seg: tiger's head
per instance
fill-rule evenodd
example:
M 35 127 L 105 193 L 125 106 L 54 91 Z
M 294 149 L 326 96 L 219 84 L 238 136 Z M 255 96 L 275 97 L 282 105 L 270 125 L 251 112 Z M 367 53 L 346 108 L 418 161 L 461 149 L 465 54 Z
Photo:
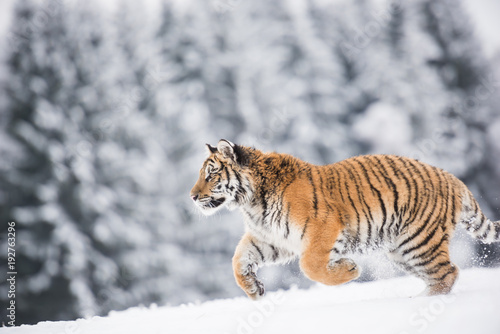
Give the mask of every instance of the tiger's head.
M 252 186 L 249 166 L 250 152 L 251 149 L 234 144 L 222 138 L 216 147 L 207 144 L 206 146 L 210 156 L 205 160 L 199 173 L 199 178 L 190 193 L 192 199 L 205 215 L 210 215 L 225 207 L 231 210 L 247 202 L 252 194 Z

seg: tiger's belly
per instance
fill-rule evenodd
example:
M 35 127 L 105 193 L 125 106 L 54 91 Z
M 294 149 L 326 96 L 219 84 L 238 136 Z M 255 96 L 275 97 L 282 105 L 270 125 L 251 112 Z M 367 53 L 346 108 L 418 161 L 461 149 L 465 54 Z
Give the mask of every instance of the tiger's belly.
M 338 236 L 332 249 L 332 251 L 340 255 L 356 253 L 361 253 L 361 254 L 376 250 L 390 250 L 394 247 L 394 243 L 398 235 L 399 220 L 393 216 L 384 220 L 380 219 L 376 219 L 372 221 L 366 221 L 356 222 L 351 225 L 347 225 Z

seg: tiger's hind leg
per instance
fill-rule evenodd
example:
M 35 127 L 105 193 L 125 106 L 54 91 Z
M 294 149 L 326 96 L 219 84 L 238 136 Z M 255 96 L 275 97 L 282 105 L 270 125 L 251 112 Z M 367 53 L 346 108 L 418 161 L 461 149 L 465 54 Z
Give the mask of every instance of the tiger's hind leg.
M 400 248 L 393 251 L 388 255 L 395 263 L 411 274 L 420 278 L 426 283 L 427 287 L 424 294 L 429 296 L 443 294 L 448 294 L 451 290 L 459 274 L 459 270 L 457 266 L 450 261 L 449 250 L 447 236 L 443 235 L 440 241 L 436 244 L 416 249 L 410 248 L 404 249 Z
M 459 270 L 457 266 L 450 262 L 445 266 L 441 267 L 440 274 L 437 275 L 437 280 L 429 274 L 428 287 L 426 293 L 429 296 L 442 294 L 446 294 L 450 293 L 459 274 Z

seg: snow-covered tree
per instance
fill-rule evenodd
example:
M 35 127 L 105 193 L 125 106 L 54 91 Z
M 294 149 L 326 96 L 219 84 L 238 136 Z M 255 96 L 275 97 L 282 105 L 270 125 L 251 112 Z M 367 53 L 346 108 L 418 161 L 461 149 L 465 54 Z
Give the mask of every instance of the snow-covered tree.
M 175 259 L 175 246 L 167 253 L 158 242 L 166 232 L 160 225 L 163 212 L 159 212 L 162 195 L 162 177 L 165 153 L 152 134 L 159 133 L 149 105 L 147 74 L 138 61 L 123 51 L 111 27 L 96 12 L 93 4 L 52 8 L 50 20 L 27 33 L 9 58 L 10 79 L 7 84 L 9 99 L 8 133 L 13 147 L 7 152 L 12 162 L 11 168 L 2 173 L 2 190 L 7 194 L 1 204 L 4 218 L 18 222 L 20 229 L 18 241 L 19 268 L 19 322 L 47 319 L 63 319 L 105 313 L 112 309 L 122 309 L 132 305 L 163 300 L 160 284 L 146 285 L 144 277 L 152 280 L 165 273 L 170 259 Z M 44 8 L 26 1 L 17 6 L 15 22 L 20 32 L 31 23 L 33 15 Z M 50 299 L 54 307 L 46 308 L 44 301 Z M 132 66 L 136 71 L 122 71 Z M 168 212 L 168 204 L 162 206 Z

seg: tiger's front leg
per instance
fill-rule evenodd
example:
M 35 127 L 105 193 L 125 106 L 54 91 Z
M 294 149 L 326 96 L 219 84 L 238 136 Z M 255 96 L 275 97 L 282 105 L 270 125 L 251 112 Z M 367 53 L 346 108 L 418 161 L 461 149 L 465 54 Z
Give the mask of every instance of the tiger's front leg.
M 285 262 L 291 259 L 294 255 L 289 252 L 259 240 L 247 232 L 240 241 L 237 247 L 232 261 L 234 274 L 237 283 L 250 298 L 255 300 L 263 296 L 265 292 L 263 283 L 257 278 L 257 269 L 266 264 Z

